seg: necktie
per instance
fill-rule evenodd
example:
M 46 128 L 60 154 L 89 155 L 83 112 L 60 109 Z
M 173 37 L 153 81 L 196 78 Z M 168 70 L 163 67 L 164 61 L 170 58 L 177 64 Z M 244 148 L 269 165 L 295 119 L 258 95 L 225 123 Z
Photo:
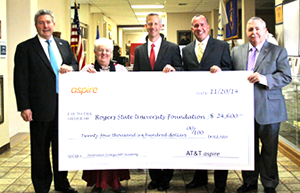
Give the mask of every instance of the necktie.
M 56 76 L 56 92 L 57 94 L 59 90 L 58 79 L 59 76 L 58 75 L 59 70 L 57 62 L 53 51 L 51 45 L 51 40 L 46 40 L 46 41 L 48 44 L 48 49 L 50 60 L 51 65 Z
M 150 56 L 149 60 L 150 58 L 150 62 L 152 70 L 154 69 L 155 63 L 155 53 L 154 49 L 155 45 L 153 43 L 151 46 Z
M 253 71 L 255 63 L 256 53 L 257 49 L 254 47 L 250 49 L 250 52 L 248 58 L 247 71 Z
M 198 45 L 197 54 L 197 58 L 199 63 L 200 63 L 203 55 L 203 51 L 201 47 L 201 44 L 203 43 L 199 43 Z

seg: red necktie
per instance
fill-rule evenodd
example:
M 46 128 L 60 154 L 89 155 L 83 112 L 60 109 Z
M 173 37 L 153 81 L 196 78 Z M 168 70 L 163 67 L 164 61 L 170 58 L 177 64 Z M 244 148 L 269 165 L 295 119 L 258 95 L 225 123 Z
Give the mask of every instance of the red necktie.
M 155 63 L 155 55 L 154 46 L 156 45 L 152 44 L 151 46 L 150 57 L 150 62 L 152 70 L 154 69 Z

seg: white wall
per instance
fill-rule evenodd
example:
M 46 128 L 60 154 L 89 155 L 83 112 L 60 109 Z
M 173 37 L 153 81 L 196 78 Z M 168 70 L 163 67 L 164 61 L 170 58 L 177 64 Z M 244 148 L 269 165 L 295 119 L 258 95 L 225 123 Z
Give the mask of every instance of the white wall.
M 17 44 L 30 38 L 34 36 L 36 32 L 34 25 L 34 19 L 33 15 L 34 15 L 37 9 L 37 0 L 25 0 L 21 1 L 17 0 L 7 0 L 7 9 L 8 37 L 7 35 L 8 41 L 8 86 L 8 90 L 9 98 L 8 103 L 9 107 L 8 111 L 9 121 L 9 132 L 10 136 L 14 136 L 16 134 L 20 132 L 29 132 L 29 124 L 23 121 L 21 117 L 19 112 L 17 112 L 16 102 L 15 97 L 13 85 L 14 54 Z M 19 32 L 22 31 L 22 33 Z
M 29 124 L 23 121 L 20 114 L 17 110 L 13 86 L 13 77 L 14 59 L 14 55 L 17 44 L 30 38 L 36 35 L 36 30 L 34 24 L 34 16 L 37 11 L 44 8 L 49 9 L 54 13 L 56 20 L 56 26 L 55 31 L 60 31 L 62 39 L 70 40 L 70 31 L 71 21 L 69 16 L 70 14 L 70 0 L 54 0 L 50 1 L 38 0 L 6 0 L 0 0 L 5 5 L 0 7 L 0 15 L 5 14 L 5 9 L 7 5 L 7 40 L 8 44 L 7 53 L 7 65 L 0 65 L 3 66 L 7 66 L 7 92 L 6 96 L 7 114 L 6 118 L 10 117 L 9 118 L 7 127 L 9 131 L 9 135 L 10 137 L 20 132 L 29 132 Z M 3 21 L 2 24 L 2 29 L 4 29 L 3 26 Z
M 4 80 L 4 123 L 0 124 L 0 147 L 1 147 L 9 143 L 9 128 L 8 105 L 9 96 L 8 93 L 8 78 L 7 67 L 8 65 L 7 58 L 0 58 L 0 75 L 3 75 Z M 6 41 L 7 43 L 7 27 L 6 8 L 6 0 L 0 0 L 0 10 L 1 30 L 1 37 L 0 41 Z M 7 52 L 8 54 L 8 49 Z

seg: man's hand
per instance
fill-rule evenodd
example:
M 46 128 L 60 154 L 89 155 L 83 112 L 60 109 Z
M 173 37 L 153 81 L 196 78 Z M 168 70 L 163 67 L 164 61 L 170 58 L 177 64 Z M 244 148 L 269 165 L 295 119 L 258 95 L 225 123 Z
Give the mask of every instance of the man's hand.
M 32 113 L 31 109 L 27 109 L 20 112 L 22 113 L 20 114 L 24 121 L 29 122 L 33 120 L 32 117 Z
M 217 67 L 219 66 L 213 65 L 210 69 L 210 73 L 214 73 L 222 71 L 221 68 Z
M 176 69 L 170 65 L 168 64 L 164 67 L 163 72 L 163 73 L 167 73 L 172 71 L 176 71 Z
M 260 81 L 261 75 L 257 72 L 256 72 L 252 74 L 247 78 L 250 83 L 255 83 Z
M 65 64 L 64 64 L 60 66 L 59 73 L 63 74 L 68 72 L 72 72 L 73 71 L 73 67 Z

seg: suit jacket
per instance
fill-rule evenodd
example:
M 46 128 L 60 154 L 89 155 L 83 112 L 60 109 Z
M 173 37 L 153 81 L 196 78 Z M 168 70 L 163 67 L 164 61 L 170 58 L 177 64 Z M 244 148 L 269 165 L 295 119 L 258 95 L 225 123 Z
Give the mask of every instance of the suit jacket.
M 18 111 L 29 109 L 31 109 L 34 122 L 35 121 L 50 121 L 54 119 L 55 113 L 55 109 L 57 108 L 56 77 L 49 60 L 44 51 L 37 36 L 21 43 L 17 46 L 14 59 L 15 64 L 14 71 L 14 85 Z M 74 57 L 74 55 L 68 42 L 64 40 L 54 37 L 56 43 L 62 57 L 63 63 L 72 66 L 74 71 L 78 70 L 78 64 Z
M 268 87 L 264 85 L 257 83 L 254 84 L 254 92 L 255 114 L 255 118 L 258 123 L 262 125 L 267 124 L 278 123 L 287 120 L 287 115 L 285 103 L 285 100 L 282 94 L 282 88 L 290 83 L 292 79 L 291 75 L 291 71 L 288 63 L 287 56 L 287 52 L 285 48 L 277 46 L 266 41 L 265 42 L 259 54 L 253 71 L 265 76 L 268 83 Z M 248 54 L 248 50 L 249 42 L 240 46 L 236 47 L 232 50 L 232 62 L 234 70 L 246 70 L 247 66 Z
M 196 40 L 192 42 L 182 49 L 183 59 L 183 66 L 184 70 L 189 71 L 209 71 L 212 66 L 215 65 L 219 67 L 223 70 L 230 70 L 231 68 L 231 61 L 229 47 L 228 43 L 210 37 L 206 46 L 202 59 L 200 63 L 198 62 L 197 57 L 195 53 L 195 48 Z
M 162 71 L 164 67 L 168 64 L 172 66 L 178 71 L 182 70 L 182 65 L 180 53 L 179 46 L 173 43 L 167 41 L 163 39 L 157 57 L 153 71 Z M 133 71 L 152 71 L 147 49 L 147 41 L 145 44 L 138 46 L 135 50 L 135 54 Z

